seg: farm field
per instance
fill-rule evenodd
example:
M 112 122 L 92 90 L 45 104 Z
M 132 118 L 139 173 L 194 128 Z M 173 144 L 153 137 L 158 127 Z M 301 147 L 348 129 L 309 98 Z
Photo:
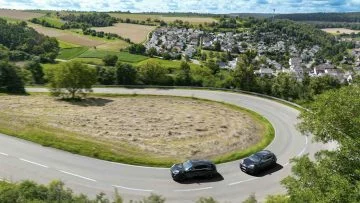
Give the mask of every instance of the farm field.
M 125 20 L 127 18 L 134 20 L 145 21 L 149 18 L 153 19 L 151 20 L 159 19 L 157 20 L 162 20 L 166 22 L 172 22 L 176 20 L 188 21 L 188 22 L 192 24 L 196 24 L 205 23 L 205 22 L 210 23 L 216 21 L 216 19 L 208 17 L 188 17 L 180 16 L 182 17 L 165 16 L 158 14 L 151 14 L 133 13 L 109 13 L 111 16 L 123 19 Z
M 267 129 L 265 125 L 249 112 L 241 109 L 236 109 L 220 103 L 189 98 L 162 96 L 118 96 L 89 98 L 82 102 L 68 102 L 52 98 L 43 94 L 37 94 L 30 96 L 1 96 L 0 129 L 8 133 L 15 129 L 17 136 L 51 146 L 79 153 L 107 159 L 132 163 L 136 164 L 165 165 L 190 158 L 205 158 L 214 159 L 220 155 L 242 151 L 261 142 Z
M 360 31 L 360 30 L 354 30 L 342 28 L 325 28 L 327 29 L 322 29 L 323 31 L 333 34 L 350 34 L 354 32 L 355 33 L 359 33 Z
M 140 55 L 137 55 L 131 54 L 127 52 L 120 52 L 106 51 L 100 50 L 90 49 L 79 56 L 77 57 L 80 58 L 97 58 L 101 59 L 105 57 L 107 55 L 117 55 L 119 60 L 123 62 L 133 63 L 137 63 L 142 61 L 148 59 L 148 57 Z
M 106 49 L 117 50 L 128 47 L 128 43 L 124 41 L 120 40 L 109 40 L 97 38 L 96 37 L 86 36 L 80 34 L 73 31 L 69 31 L 52 28 L 44 27 L 43 26 L 31 23 L 28 23 L 30 27 L 32 27 L 38 32 L 48 36 L 57 38 L 57 39 L 67 43 L 70 44 L 81 46 L 92 47 L 99 46 L 100 49 Z
M 147 38 L 148 34 L 156 28 L 155 26 L 149 26 L 133 24 L 123 23 L 118 23 L 113 26 L 109 27 L 93 27 L 92 29 L 99 31 L 103 31 L 107 33 L 114 33 L 125 38 L 129 38 L 132 42 L 136 43 L 140 43 L 144 42 Z
M 18 10 L 4 9 L 0 9 L 0 17 L 10 18 L 12 19 L 25 20 L 29 20 L 33 18 L 38 18 L 43 16 L 46 14 L 41 13 L 31 12 Z
M 69 48 L 61 49 L 59 54 L 57 58 L 60 59 L 67 60 L 75 58 L 88 50 L 88 47 L 76 47 L 72 48 Z
M 44 16 L 37 19 L 42 20 L 43 20 L 47 22 L 53 26 L 57 28 L 61 28 L 65 23 L 60 19 L 59 18 L 51 17 Z

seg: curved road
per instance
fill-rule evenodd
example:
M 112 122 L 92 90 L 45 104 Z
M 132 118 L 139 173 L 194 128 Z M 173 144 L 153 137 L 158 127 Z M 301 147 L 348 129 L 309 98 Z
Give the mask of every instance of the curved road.
M 94 93 L 145 94 L 189 96 L 226 102 L 250 109 L 259 113 L 268 119 L 274 126 L 276 135 L 275 140 L 266 148 L 277 154 L 279 166 L 276 170 L 258 177 L 247 175 L 239 170 L 239 161 L 221 164 L 216 167 L 223 178 L 211 182 L 201 181 L 188 182 L 184 184 L 177 183 L 172 180 L 168 169 L 133 166 L 109 162 L 81 156 L 42 146 L 15 138 L 0 134 L 0 178 L 12 181 L 28 179 L 46 184 L 55 179 L 59 179 L 76 192 L 87 194 L 92 197 L 99 192 L 104 192 L 111 197 L 116 187 L 126 201 L 132 199 L 136 200 L 153 193 L 163 195 L 168 202 L 193 202 L 202 196 L 211 196 L 222 202 L 239 202 L 245 199 L 252 193 L 256 194 L 257 199 L 262 200 L 269 194 L 285 192 L 279 181 L 290 174 L 289 159 L 305 153 L 312 154 L 325 146 L 311 143 L 307 137 L 301 135 L 295 128 L 299 111 L 274 101 L 248 95 L 217 91 L 172 89 L 168 90 L 160 89 L 135 89 L 113 88 L 94 88 Z M 28 88 L 28 92 L 46 92 L 45 88 Z

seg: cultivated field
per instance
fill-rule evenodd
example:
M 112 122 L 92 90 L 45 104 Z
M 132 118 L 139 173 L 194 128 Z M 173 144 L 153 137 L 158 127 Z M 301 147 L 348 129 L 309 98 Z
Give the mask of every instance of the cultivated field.
M 32 27 L 38 32 L 51 37 L 54 37 L 62 41 L 73 44 L 78 45 L 90 47 L 100 45 L 104 43 L 103 41 L 92 39 L 88 37 L 75 34 L 68 31 L 59 30 L 59 29 L 43 27 L 44 26 L 33 24 L 29 24 L 30 27 Z
M 322 29 L 323 31 L 333 34 L 344 34 L 359 33 L 360 31 L 358 30 L 354 30 L 342 28 L 325 28 L 327 29 Z
M 136 163 L 156 162 L 169 164 L 178 161 L 190 158 L 212 158 L 232 152 L 246 149 L 250 146 L 255 145 L 261 141 L 266 131 L 266 126 L 251 114 L 219 103 L 188 98 L 160 96 L 128 96 L 91 98 L 84 102 L 77 102 L 71 103 L 54 99 L 46 95 L 20 96 L 10 96 L 2 95 L 0 106 L 0 130 L 7 133 L 44 144 L 84 154 L 102 158 L 109 159 L 110 154 L 125 162 Z
M 139 43 L 140 43 L 144 42 L 147 38 L 148 34 L 156 28 L 155 26 L 149 26 L 133 24 L 122 23 L 118 23 L 113 26 L 109 27 L 97 27 L 91 28 L 99 31 L 103 31 L 107 33 L 114 33 L 125 38 L 129 38 L 132 42 Z
M 40 25 L 29 23 L 28 23 L 30 27 L 32 27 L 38 32 L 48 36 L 57 38 L 57 39 L 67 43 L 80 46 L 91 47 L 96 47 L 103 50 L 109 50 L 118 51 L 123 48 L 126 48 L 129 44 L 126 42 L 122 40 L 108 40 L 94 37 L 81 35 L 81 34 L 70 31 L 63 30 L 52 28 L 44 27 Z
M 4 17 L 9 18 L 23 20 L 28 20 L 33 18 L 37 18 L 45 15 L 46 14 L 32 12 L 28 12 L 19 10 L 1 9 L 0 10 L 0 17 Z

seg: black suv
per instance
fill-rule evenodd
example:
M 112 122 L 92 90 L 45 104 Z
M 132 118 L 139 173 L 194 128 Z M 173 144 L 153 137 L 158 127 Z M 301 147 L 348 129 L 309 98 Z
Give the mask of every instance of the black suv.
M 242 160 L 240 164 L 240 169 L 245 172 L 251 174 L 257 174 L 265 169 L 267 169 L 276 165 L 277 159 L 274 153 L 273 153 L 268 150 L 262 150 Z
M 209 177 L 209 178 L 213 177 L 218 174 L 216 168 L 215 163 L 214 165 L 211 161 L 205 160 L 188 160 L 183 163 L 175 164 L 170 168 L 170 170 L 172 177 L 175 181 L 180 181 L 197 177 Z

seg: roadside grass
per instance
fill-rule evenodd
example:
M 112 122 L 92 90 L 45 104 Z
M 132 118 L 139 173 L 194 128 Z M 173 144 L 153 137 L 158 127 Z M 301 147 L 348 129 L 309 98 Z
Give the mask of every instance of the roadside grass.
M 88 50 L 88 47 L 72 47 L 74 48 L 69 48 L 61 49 L 59 54 L 57 58 L 60 59 L 67 60 L 75 58 L 79 56 Z
M 78 58 L 96 58 L 101 59 L 105 57 L 107 55 L 114 55 L 118 56 L 119 61 L 131 63 L 137 63 L 144 60 L 148 59 L 148 57 L 140 55 L 137 55 L 131 54 L 127 52 L 120 52 L 108 51 L 100 50 L 90 49 L 80 55 Z
M 46 126 L 41 118 L 33 119 L 28 119 L 26 123 L 11 116 L 11 112 L 0 112 L 0 132 L 9 135 L 37 143 L 47 147 L 51 147 L 73 153 L 114 162 L 118 162 L 127 164 L 160 167 L 169 167 L 173 164 L 183 161 L 172 157 L 159 157 L 152 155 L 140 150 L 133 143 L 117 142 L 110 142 L 99 138 L 89 139 L 88 136 L 52 127 Z M 266 147 L 273 139 L 275 135 L 274 130 L 270 122 L 256 112 L 231 104 L 192 97 L 180 97 L 183 98 L 189 98 L 205 102 L 220 103 L 231 109 L 245 113 L 251 117 L 255 122 L 259 122 L 264 128 L 261 141 L 254 145 L 244 150 L 233 151 L 213 158 L 212 160 L 217 164 L 237 160 L 247 156 Z M 103 94 L 93 93 L 88 96 L 105 97 L 168 97 L 170 96 L 158 95 L 126 94 Z M 44 95 L 48 93 L 31 93 L 29 96 Z

